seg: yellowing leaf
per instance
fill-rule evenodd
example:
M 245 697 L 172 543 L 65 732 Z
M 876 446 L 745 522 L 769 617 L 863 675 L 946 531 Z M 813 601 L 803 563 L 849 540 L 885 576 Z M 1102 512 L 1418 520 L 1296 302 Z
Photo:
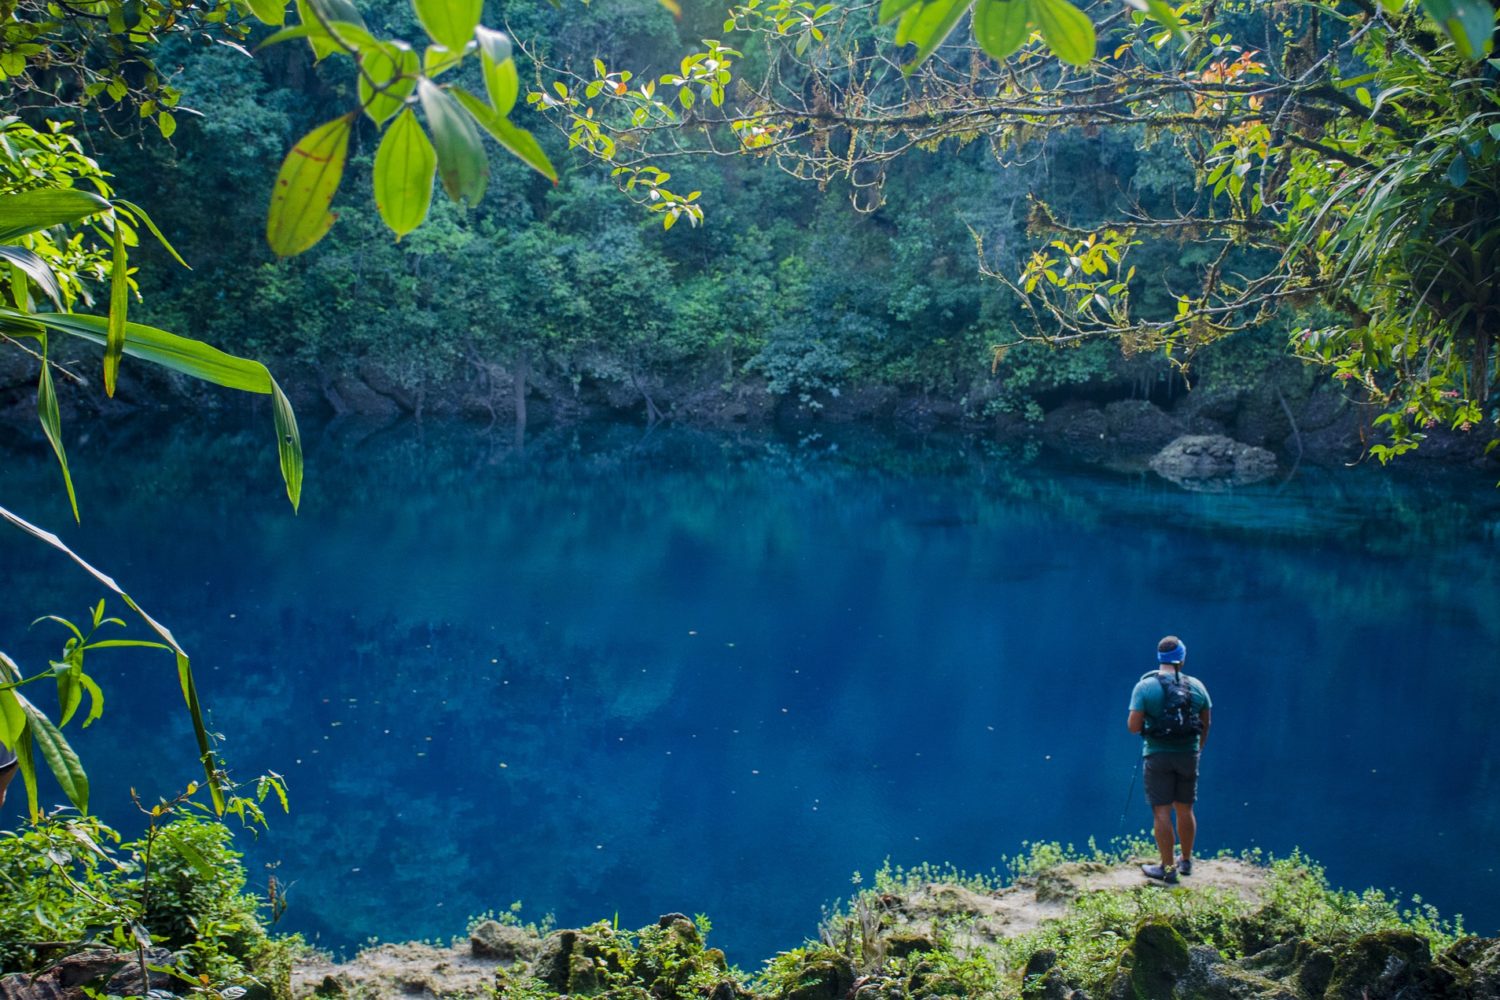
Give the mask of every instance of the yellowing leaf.
M 327 232 L 336 219 L 329 207 L 340 183 L 345 165 L 353 117 L 352 113 L 320 126 L 302 138 L 286 156 L 277 177 L 267 222 L 267 240 L 273 252 L 282 257 L 295 256 L 315 245 Z

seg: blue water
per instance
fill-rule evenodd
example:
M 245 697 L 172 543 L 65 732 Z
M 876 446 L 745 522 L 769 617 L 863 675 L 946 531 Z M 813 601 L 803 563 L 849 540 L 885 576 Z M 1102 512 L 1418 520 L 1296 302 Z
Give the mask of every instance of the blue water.
M 161 428 L 138 422 L 72 442 L 85 523 L 71 526 L 40 439 L 2 445 L 5 505 L 56 528 L 172 628 L 194 656 L 205 701 L 237 774 L 284 773 L 294 809 L 245 846 L 254 886 L 273 869 L 291 904 L 281 925 L 332 947 L 461 933 L 469 915 L 523 901 L 525 915 L 639 926 L 670 910 L 710 915 L 716 943 L 747 967 L 815 932 L 821 905 L 849 893 L 852 872 L 931 859 L 985 871 L 1031 839 L 1084 843 L 1144 829 L 1148 814 L 1132 781 L 1139 745 L 1124 729 L 1126 696 L 1164 632 L 1181 633 L 1216 703 L 1199 808 L 1203 849 L 1303 849 L 1324 861 L 1335 884 L 1415 893 L 1484 934 L 1500 932 L 1500 654 L 1500 496 L 1490 475 L 1301 470 L 1293 479 L 1222 495 L 1190 494 L 1148 475 L 1098 471 L 962 439 L 720 437 L 619 427 L 559 431 L 515 452 L 508 439 L 465 426 L 309 433 L 308 491 L 299 517 L 278 497 L 267 419 L 252 426 Z M 93 661 L 109 699 L 103 721 L 72 736 L 94 781 L 96 811 L 127 829 L 137 826 L 126 789 L 164 796 L 194 777 L 194 755 L 169 660 L 145 653 Z M 35 541 L 0 532 L 3 649 L 36 667 L 61 639 L 30 619 L 51 612 L 82 615 L 98 588 Z

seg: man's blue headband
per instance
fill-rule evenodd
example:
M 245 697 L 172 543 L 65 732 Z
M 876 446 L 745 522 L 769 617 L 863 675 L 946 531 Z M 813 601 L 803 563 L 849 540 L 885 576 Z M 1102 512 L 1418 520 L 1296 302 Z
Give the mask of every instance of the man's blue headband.
M 1178 644 L 1173 650 L 1162 652 L 1158 652 L 1158 659 L 1161 664 L 1172 664 L 1184 662 L 1187 650 L 1185 644 L 1179 640 Z

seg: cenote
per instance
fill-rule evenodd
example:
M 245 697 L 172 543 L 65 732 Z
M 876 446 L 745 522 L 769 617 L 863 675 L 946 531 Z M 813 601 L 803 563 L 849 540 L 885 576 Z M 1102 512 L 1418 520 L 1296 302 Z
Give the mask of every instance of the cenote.
M 729 436 L 617 426 L 556 429 L 518 449 L 472 425 L 329 428 L 308 434 L 308 486 L 298 516 L 285 504 L 260 425 L 168 429 L 134 421 L 70 445 L 84 521 L 72 526 L 41 438 L 5 447 L 6 505 L 53 528 L 171 627 L 194 656 L 204 698 L 237 775 L 285 774 L 293 806 L 257 838 L 240 838 L 256 888 L 273 872 L 291 904 L 280 924 L 337 951 L 379 939 L 449 938 L 473 915 L 523 901 L 523 916 L 641 925 L 671 911 L 708 914 L 731 960 L 747 967 L 815 932 L 822 905 L 850 892 L 852 872 L 932 860 L 985 871 L 1034 840 L 1082 843 L 1142 831 L 1148 818 L 1133 771 L 1140 746 L 1124 729 L 1126 698 L 1163 632 L 1181 633 L 1216 703 L 1201 800 L 1203 849 L 1305 851 L 1326 864 L 1334 884 L 1414 892 L 1483 935 L 1500 931 L 1499 615 L 1500 494 L 1489 477 L 1401 468 L 1301 469 L 1292 478 L 1220 494 L 1188 493 L 1147 473 L 1097 470 L 965 438 Z M 171 795 L 197 772 L 170 660 L 124 651 L 91 662 L 108 695 L 103 720 L 72 738 L 93 780 L 95 810 L 123 829 L 141 826 L 127 793 Z M 92 580 L 37 542 L 11 530 L 0 536 L 7 587 L 0 628 L 24 666 L 57 654 L 62 633 L 30 619 L 50 612 L 79 618 L 101 594 Z M 5 825 L 18 823 L 25 796 L 13 796 Z

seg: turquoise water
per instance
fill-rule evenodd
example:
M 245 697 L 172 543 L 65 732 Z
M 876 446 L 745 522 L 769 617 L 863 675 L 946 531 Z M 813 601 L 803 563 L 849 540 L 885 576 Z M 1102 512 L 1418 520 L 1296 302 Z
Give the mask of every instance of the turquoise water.
M 85 523 L 71 527 L 40 440 L 1 446 L 7 506 L 56 528 L 170 626 L 194 655 L 205 700 L 238 774 L 286 774 L 294 810 L 245 847 L 255 885 L 273 869 L 291 904 L 281 925 L 330 946 L 461 933 L 469 915 L 523 901 L 525 915 L 639 926 L 668 911 L 707 912 L 730 959 L 748 967 L 815 932 L 821 905 L 849 893 L 852 872 L 931 859 L 985 871 L 1032 839 L 1084 843 L 1142 829 L 1148 819 L 1133 772 L 1140 746 L 1124 729 L 1126 698 L 1163 632 L 1181 633 L 1216 703 L 1200 804 L 1203 848 L 1308 850 L 1339 884 L 1414 892 L 1483 933 L 1500 932 L 1500 655 L 1500 498 L 1491 476 L 1301 470 L 1293 479 L 1224 495 L 1188 494 L 1149 475 L 1102 472 L 961 439 L 725 437 L 618 427 L 573 429 L 535 438 L 523 453 L 471 426 L 309 432 L 309 486 L 299 517 L 278 496 L 267 427 L 166 429 L 137 423 L 72 444 Z M 146 654 L 93 662 L 110 698 L 103 721 L 73 737 L 95 782 L 97 811 L 126 828 L 136 825 L 125 789 L 165 795 L 194 776 L 193 753 L 169 661 Z M 35 541 L 0 532 L 8 594 L 0 620 L 6 650 L 34 667 L 61 641 L 29 620 L 46 612 L 80 615 L 99 591 Z

